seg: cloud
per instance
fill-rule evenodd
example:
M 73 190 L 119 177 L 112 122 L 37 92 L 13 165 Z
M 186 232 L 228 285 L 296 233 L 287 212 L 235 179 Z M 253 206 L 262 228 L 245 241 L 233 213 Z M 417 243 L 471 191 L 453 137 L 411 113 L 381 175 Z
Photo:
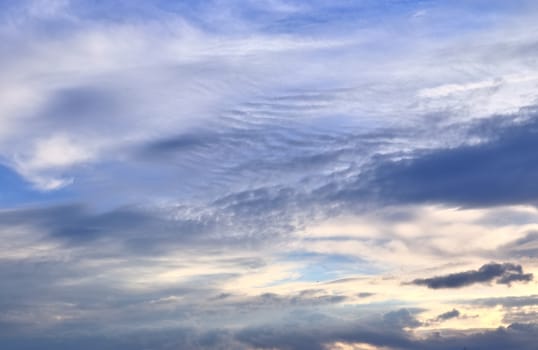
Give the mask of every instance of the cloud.
M 538 256 L 538 232 L 533 231 L 528 233 L 522 237 L 515 240 L 506 244 L 498 249 L 506 256 L 515 257 L 534 257 Z
M 354 324 L 342 324 L 337 320 L 324 320 L 331 323 L 324 326 L 316 326 L 306 327 L 302 325 L 295 325 L 293 332 L 282 327 L 251 327 L 238 332 L 236 338 L 240 341 L 254 347 L 264 349 L 306 350 L 307 349 L 322 350 L 326 349 L 329 344 L 336 341 L 353 342 L 360 342 L 390 348 L 410 348 L 412 343 L 408 337 L 398 328 L 394 328 L 392 324 L 385 326 L 381 324 L 376 324 L 377 328 Z
M 312 289 L 308 290 L 303 290 L 293 294 L 284 295 L 273 293 L 265 293 L 252 297 L 239 296 L 228 295 L 224 298 L 219 298 L 222 302 L 221 306 L 231 307 L 235 310 L 242 312 L 242 310 L 247 310 L 251 312 L 262 309 L 296 309 L 301 308 L 308 309 L 314 307 L 333 305 L 344 303 L 350 299 L 344 295 L 332 295 L 321 289 Z
M 533 280 L 533 274 L 530 273 L 524 274 L 521 265 L 507 263 L 490 263 L 482 266 L 477 270 L 473 270 L 429 278 L 421 279 L 416 279 L 409 283 L 421 286 L 426 286 L 431 289 L 456 288 L 466 287 L 478 283 L 485 283 L 494 281 L 498 284 L 505 284 L 510 285 L 511 283 L 520 281 L 527 282 Z
M 533 232 L 534 211 L 523 218 L 486 210 L 473 212 L 469 207 L 536 203 L 537 110 L 520 108 L 536 102 L 536 69 L 535 6 L 522 7 L 494 2 L 486 9 L 456 2 L 450 6 L 436 2 L 380 1 L 211 0 L 206 2 L 118 0 L 105 1 L 33 0 L 12 2 L 0 0 L 0 96 L 0 188 L 0 281 L 0 342 L 13 349 L 51 348 L 154 349 L 327 349 L 339 342 L 397 349 L 449 349 L 472 345 L 526 349 L 536 330 L 514 322 L 533 318 L 511 309 L 511 318 L 487 304 L 473 304 L 484 312 L 483 325 L 496 328 L 504 315 L 514 326 L 487 331 L 451 331 L 415 336 L 429 325 L 421 316 L 465 322 L 452 311 L 441 313 L 453 300 L 453 294 L 423 289 L 419 296 L 398 284 L 413 271 L 449 266 L 456 257 L 472 261 L 502 258 L 513 263 L 483 265 L 481 269 L 412 281 L 432 288 L 465 286 L 481 282 L 495 282 L 499 297 L 521 292 L 534 275 L 524 272 L 518 259 L 535 256 L 534 236 L 521 237 L 520 232 Z M 329 218 L 335 221 L 315 232 L 306 230 Z M 481 221 L 485 212 L 503 219 Z M 345 215 L 361 219 L 346 227 Z
M 455 332 L 447 336 L 438 334 L 417 338 L 378 325 L 377 329 L 354 325 L 320 328 L 292 327 L 294 329 L 262 327 L 252 327 L 232 332 L 228 330 L 216 329 L 202 331 L 192 327 L 178 328 L 152 332 L 140 331 L 135 334 L 128 333 L 123 336 L 110 336 L 106 337 L 90 335 L 76 337 L 70 336 L 59 339 L 51 337 L 28 337 L 24 339 L 9 337 L 3 339 L 5 344 L 12 350 L 27 349 L 54 349 L 67 350 L 76 347 L 84 350 L 97 348 L 122 350 L 147 348 L 162 350 L 179 347 L 186 350 L 231 349 L 245 350 L 254 347 L 261 349 L 298 350 L 325 350 L 331 348 L 335 343 L 354 344 L 362 344 L 394 350 L 443 350 L 473 348 L 497 350 L 508 349 L 534 350 L 538 328 L 536 324 L 515 323 L 509 326 L 491 330 L 468 332 Z
M 3 19 L 11 25 L 0 33 L 10 49 L 2 50 L 2 64 L 9 68 L 0 90 L 11 95 L 0 104 L 3 122 L 1 155 L 12 167 L 16 153 L 26 150 L 16 169 L 39 188 L 51 189 L 69 185 L 78 187 L 78 178 L 91 193 L 101 190 L 109 197 L 121 197 L 123 190 L 111 195 L 102 178 L 139 187 L 139 193 L 158 177 L 166 189 L 159 188 L 159 196 L 167 196 L 178 174 L 196 169 L 190 181 L 201 188 L 209 183 L 217 187 L 225 181 L 234 185 L 253 182 L 262 183 L 268 178 L 299 182 L 307 171 L 325 174 L 356 162 L 358 152 L 363 163 L 374 151 L 357 141 L 367 137 L 368 131 L 384 133 L 385 141 L 392 138 L 386 127 L 409 128 L 410 124 L 395 115 L 410 115 L 411 132 L 420 129 L 426 115 L 438 115 L 439 106 L 431 106 L 417 91 L 447 84 L 446 75 L 453 76 L 459 85 L 490 79 L 488 68 L 493 55 L 484 60 L 482 47 L 474 46 L 474 69 L 464 68 L 465 74 L 456 74 L 451 62 L 467 61 L 462 43 L 449 36 L 444 37 L 447 49 L 440 51 L 428 40 L 426 53 L 399 35 L 398 27 L 407 28 L 407 14 L 416 13 L 416 5 L 406 2 L 392 3 L 404 12 L 390 11 L 396 27 L 356 26 L 357 14 L 386 15 L 386 7 L 372 2 L 333 4 L 322 1 L 311 4 L 276 1 L 253 2 L 217 1 L 201 4 L 158 2 L 154 4 L 118 2 L 85 4 L 74 1 L 56 1 L 49 7 L 41 1 L 25 2 L 5 7 Z M 44 142 L 55 133 L 70 141 L 71 162 L 47 162 L 49 170 L 34 166 L 34 145 Z M 428 21 L 407 34 L 420 39 L 436 19 L 452 24 L 462 17 L 445 18 L 443 5 L 428 4 Z M 496 74 L 509 77 L 513 65 L 532 74 L 533 67 L 517 55 L 498 58 Z M 153 161 L 154 173 L 139 164 L 133 153 L 142 148 Z M 463 101 L 475 107 L 484 105 L 464 96 L 444 110 L 457 110 Z M 493 50 L 502 38 L 482 35 L 480 41 Z M 158 155 L 175 153 L 183 153 L 174 167 Z M 123 175 L 136 173 L 151 181 L 130 183 Z M 523 37 L 514 50 L 526 45 L 532 38 Z M 404 148 L 413 147 L 418 140 L 404 140 Z M 387 48 L 402 60 L 390 60 Z M 341 67 L 336 71 L 322 69 L 328 65 Z M 439 71 L 438 67 L 448 67 L 450 75 Z M 369 72 L 360 77 L 345 72 Z M 192 131 L 202 127 L 208 128 L 199 135 Z M 29 130 L 23 120 L 38 126 Z M 446 113 L 447 118 L 461 118 L 452 113 Z M 483 33 L 470 31 L 471 38 Z M 519 108 L 524 102 L 518 100 L 513 103 Z M 515 101 L 509 98 L 495 98 L 504 101 Z M 513 79 L 503 79 L 509 86 Z
M 390 161 L 381 160 L 373 165 L 373 170 L 361 175 L 357 181 L 356 195 L 367 195 L 372 192 L 382 201 L 400 203 L 420 203 L 429 202 L 468 206 L 479 206 L 483 207 L 521 203 L 535 204 L 538 197 L 538 188 L 532 180 L 538 175 L 537 156 L 532 150 L 538 145 L 538 118 L 532 108 L 530 112 L 521 111 L 521 117 L 528 119 L 524 121 L 514 121 L 513 116 L 502 119 L 496 118 L 479 124 L 478 136 L 484 141 L 474 145 L 463 144 L 452 147 L 412 152 L 402 160 Z M 349 194 L 344 191 L 339 196 L 350 197 L 354 192 L 351 188 Z M 494 128 L 501 131 L 496 134 L 489 133 Z
M 35 183 L 38 188 L 45 190 L 55 190 L 70 184 L 74 180 L 67 178 L 63 178 L 47 177 L 46 172 L 51 169 L 64 169 L 82 163 L 88 162 L 92 157 L 93 150 L 84 149 L 78 145 L 72 140 L 62 135 L 56 135 L 46 139 L 37 141 L 33 150 L 28 154 L 15 154 L 15 167 L 19 173 L 26 177 L 31 181 Z
M 367 298 L 375 295 L 377 293 L 366 292 L 362 292 L 357 294 L 357 296 L 360 298 Z
M 476 331 L 451 331 L 449 336 L 438 333 L 421 337 L 417 337 L 405 332 L 391 324 L 377 324 L 370 328 L 364 325 L 351 324 L 343 325 L 334 320 L 331 327 L 305 329 L 301 327 L 295 327 L 292 331 L 281 328 L 273 328 L 267 327 L 251 328 L 238 332 L 237 339 L 252 346 L 264 349 L 270 349 L 274 348 L 290 350 L 327 349 L 336 343 L 353 344 L 367 344 L 373 347 L 379 347 L 394 350 L 398 349 L 407 350 L 437 350 L 485 348 L 494 350 L 498 350 L 510 348 L 528 350 L 534 349 L 535 345 L 534 339 L 538 334 L 538 327 L 535 323 L 525 324 L 515 323 L 507 327 L 500 327 L 494 330 Z M 374 320 L 370 320 L 370 324 L 374 324 Z
M 401 309 L 399 310 L 390 312 L 384 315 L 383 318 L 384 324 L 394 328 L 395 329 L 414 328 L 418 327 L 423 324 L 415 318 L 414 313 L 418 313 L 424 310 L 415 310 Z
M 483 298 L 479 298 L 467 302 L 471 304 L 482 305 L 492 307 L 500 305 L 506 307 L 513 307 L 517 308 L 521 307 L 538 305 L 538 295 L 531 295 L 527 296 L 517 296 L 503 297 Z
M 436 317 L 436 321 L 443 321 L 459 317 L 460 316 L 460 312 L 456 309 L 454 309 L 452 310 L 441 314 Z
M 148 331 L 140 331 L 136 333 L 132 333 L 122 336 L 99 336 L 95 335 L 73 336 L 67 336 L 60 339 L 45 336 L 39 337 L 31 337 L 24 339 L 9 337 L 3 338 L 3 344 L 13 350 L 67 350 L 75 348 L 83 350 L 89 350 L 97 348 L 105 350 L 114 350 L 145 349 L 149 348 L 157 350 L 175 349 L 179 348 L 187 350 L 210 350 L 214 349 L 223 350 L 233 349 L 242 350 L 249 350 L 246 346 L 233 339 L 233 334 L 226 330 L 213 330 L 201 331 L 192 327 L 184 327 L 150 332 Z

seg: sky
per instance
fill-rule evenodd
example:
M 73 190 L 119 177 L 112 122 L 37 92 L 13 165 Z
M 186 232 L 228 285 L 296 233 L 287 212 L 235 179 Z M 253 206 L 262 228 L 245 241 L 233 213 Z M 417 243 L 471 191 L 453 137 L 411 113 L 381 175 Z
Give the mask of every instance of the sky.
M 10 350 L 150 350 L 279 350 L 535 350 L 538 337 L 538 57 L 538 2 L 530 0 L 311 0 L 0 0 L 0 348 Z

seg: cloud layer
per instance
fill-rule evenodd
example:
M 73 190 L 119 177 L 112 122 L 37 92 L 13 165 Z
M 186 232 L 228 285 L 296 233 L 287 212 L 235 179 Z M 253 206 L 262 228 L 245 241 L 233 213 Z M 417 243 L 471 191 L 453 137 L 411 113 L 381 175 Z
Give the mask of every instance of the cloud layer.
M 223 0 L 213 1 L 125 1 L 26 0 L 0 3 L 0 266 L 0 344 L 9 349 L 395 349 L 534 349 L 537 330 L 538 217 L 536 175 L 538 76 L 536 35 L 538 7 L 534 1 L 373 1 Z
M 495 281 L 498 284 L 505 284 L 509 285 L 514 282 L 527 282 L 533 280 L 533 275 L 529 273 L 525 274 L 521 266 L 509 263 L 491 263 L 481 266 L 478 270 L 474 270 L 422 279 L 414 279 L 411 283 L 418 285 L 422 285 L 432 289 L 449 288 L 457 288 L 469 286 L 478 283 L 483 283 Z

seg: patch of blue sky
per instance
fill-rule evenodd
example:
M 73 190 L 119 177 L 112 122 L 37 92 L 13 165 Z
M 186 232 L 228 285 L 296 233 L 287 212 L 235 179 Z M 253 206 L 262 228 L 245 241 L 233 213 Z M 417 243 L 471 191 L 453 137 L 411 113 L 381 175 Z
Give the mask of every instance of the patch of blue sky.
M 355 275 L 374 275 L 380 272 L 379 269 L 372 266 L 367 262 L 357 257 L 345 255 L 333 254 L 324 254 L 309 252 L 295 252 L 287 255 L 283 260 L 302 263 L 305 265 L 296 272 L 300 275 L 295 281 L 324 282 L 337 279 Z
M 280 2 L 288 5 L 289 11 L 272 11 L 268 7 L 242 6 L 242 12 L 236 14 L 241 18 L 258 23 L 261 29 L 269 32 L 288 33 L 295 33 L 326 34 L 347 32 L 362 28 L 381 27 L 385 29 L 395 27 L 405 31 L 413 31 L 417 25 L 421 28 L 421 34 L 440 35 L 448 36 L 453 35 L 460 35 L 464 32 L 481 29 L 497 24 L 499 16 L 509 15 L 511 12 L 518 13 L 518 7 L 511 2 L 501 1 L 493 1 L 486 4 L 482 1 L 461 1 L 455 6 L 451 3 L 449 7 L 445 1 L 425 0 L 385 0 L 381 1 L 298 1 Z M 416 21 L 418 17 L 423 17 L 423 21 Z
M 121 23 L 141 23 L 153 21 L 157 24 L 181 18 L 203 30 L 217 34 L 248 34 L 253 32 L 265 32 L 269 34 L 305 34 L 317 36 L 341 35 L 362 28 L 396 28 L 402 36 L 419 28 L 419 34 L 433 37 L 462 35 L 467 31 L 479 30 L 498 24 L 504 17 L 520 13 L 521 9 L 533 4 L 528 1 L 459 1 L 449 2 L 430 0 L 401 0 L 329 1 L 325 0 L 305 1 L 267 0 L 262 1 L 242 0 L 214 1 L 158 0 L 149 2 L 137 0 L 96 0 L 89 2 L 82 1 L 54 2 L 46 7 L 48 12 L 67 12 L 69 16 L 58 17 L 54 20 L 42 18 L 39 27 L 45 26 L 46 32 L 68 30 L 73 18 L 102 22 Z M 44 2 L 16 2 L 0 1 L 0 8 L 4 13 L 0 18 L 10 13 L 20 15 L 20 9 L 28 3 L 42 4 L 37 6 L 45 7 Z
M 9 168 L 0 164 L 0 208 L 6 208 L 51 202 L 66 200 L 71 199 L 73 194 L 69 187 L 53 191 L 41 191 L 37 190 L 29 183 L 18 174 Z

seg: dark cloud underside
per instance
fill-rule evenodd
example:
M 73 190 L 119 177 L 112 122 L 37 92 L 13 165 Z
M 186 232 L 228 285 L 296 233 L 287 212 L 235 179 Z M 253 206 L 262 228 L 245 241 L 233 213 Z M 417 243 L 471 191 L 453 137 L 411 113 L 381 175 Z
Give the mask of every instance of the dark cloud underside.
M 432 289 L 453 288 L 459 288 L 469 286 L 478 283 L 485 283 L 494 281 L 498 284 L 504 284 L 508 285 L 514 282 L 527 282 L 533 280 L 533 275 L 529 273 L 525 274 L 521 266 L 509 263 L 491 263 L 481 266 L 478 270 L 474 270 L 422 279 L 415 279 L 410 283 L 421 286 L 425 286 Z
M 413 154 L 411 159 L 396 161 L 382 162 L 375 164 L 372 172 L 364 175 L 358 182 L 360 188 L 356 195 L 368 195 L 373 190 L 380 199 L 391 202 L 434 202 L 456 204 L 466 206 L 490 206 L 527 203 L 532 204 L 537 202 L 538 198 L 538 161 L 538 119 L 535 114 L 529 121 L 509 124 L 493 119 L 489 125 L 483 125 L 477 136 L 491 140 L 475 145 L 466 145 Z M 349 197 L 354 191 L 340 193 L 342 197 Z

